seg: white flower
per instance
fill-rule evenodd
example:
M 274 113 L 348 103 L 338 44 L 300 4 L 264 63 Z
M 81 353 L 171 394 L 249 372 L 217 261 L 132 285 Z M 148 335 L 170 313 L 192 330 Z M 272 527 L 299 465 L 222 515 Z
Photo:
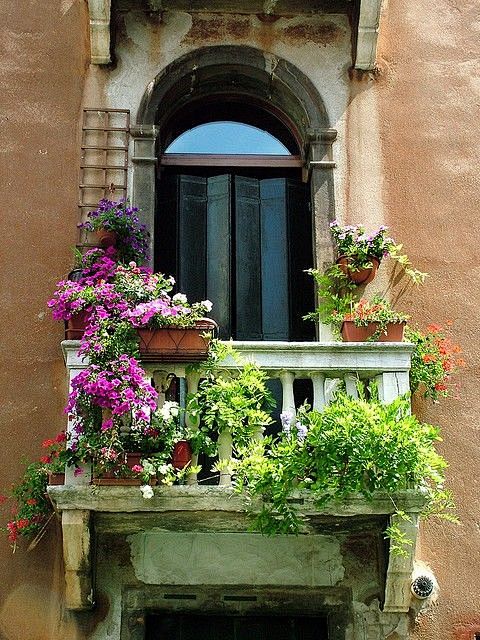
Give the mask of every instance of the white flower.
M 205 300 L 201 302 L 201 304 L 206 310 L 206 312 L 210 312 L 213 306 L 213 303 L 209 300 Z
M 144 499 L 149 499 L 153 498 L 154 494 L 152 487 L 149 485 L 144 485 L 140 487 L 140 490 Z
M 176 304 L 186 304 L 187 302 L 187 297 L 185 294 L 181 293 L 178 293 L 174 295 L 172 299 L 172 302 Z
M 160 413 L 164 421 L 168 421 L 174 417 L 178 416 L 179 412 L 179 407 L 177 402 L 171 401 L 166 401 L 160 409 Z

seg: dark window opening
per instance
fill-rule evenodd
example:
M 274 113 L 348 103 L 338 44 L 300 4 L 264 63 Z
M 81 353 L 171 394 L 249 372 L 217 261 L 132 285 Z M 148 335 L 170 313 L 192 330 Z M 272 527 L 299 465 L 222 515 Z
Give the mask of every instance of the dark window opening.
M 208 615 L 196 615 L 176 613 L 151 613 L 146 618 L 146 629 L 145 640 L 295 640 L 328 640 L 328 626 L 326 617 L 282 616 Z
M 220 325 L 220 337 L 241 340 L 311 340 L 315 338 L 314 325 L 301 319 L 314 307 L 313 281 L 305 272 L 313 263 L 312 226 L 308 186 L 301 182 L 300 171 L 282 168 L 190 167 L 182 169 L 164 169 L 160 179 L 155 238 L 155 269 L 175 275 L 179 289 L 193 300 L 210 299 L 214 305 L 212 316 Z

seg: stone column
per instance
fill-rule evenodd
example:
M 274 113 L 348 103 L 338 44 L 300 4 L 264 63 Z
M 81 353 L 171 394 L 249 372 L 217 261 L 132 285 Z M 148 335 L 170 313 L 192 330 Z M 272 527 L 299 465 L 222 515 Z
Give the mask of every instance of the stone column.
M 140 209 L 140 219 L 147 227 L 150 233 L 149 253 L 151 257 L 150 266 L 153 266 L 153 242 L 155 230 L 154 224 L 155 220 L 156 190 L 156 166 L 157 162 L 156 151 L 156 141 L 158 134 L 158 127 L 154 125 L 131 125 L 130 134 L 133 139 L 133 154 L 132 161 L 133 167 L 132 204 Z
M 331 265 L 334 259 L 334 249 L 329 224 L 335 217 L 333 170 L 336 166 L 333 157 L 333 151 L 332 147 L 337 135 L 337 131 L 333 129 L 322 129 L 309 131 L 309 143 L 307 152 L 306 167 L 307 174 L 311 176 L 311 198 L 313 217 L 313 224 L 314 258 L 316 268 L 323 271 Z M 318 328 L 318 337 L 320 341 L 329 341 L 333 339 L 331 330 L 329 325 L 320 324 Z

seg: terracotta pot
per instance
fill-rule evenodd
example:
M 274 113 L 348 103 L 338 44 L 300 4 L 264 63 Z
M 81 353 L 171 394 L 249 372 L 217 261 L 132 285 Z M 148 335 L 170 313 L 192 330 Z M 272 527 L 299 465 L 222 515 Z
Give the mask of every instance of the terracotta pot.
M 371 282 L 374 278 L 377 272 L 380 262 L 376 257 L 369 257 L 370 262 L 372 263 L 372 267 L 359 270 L 353 270 L 350 266 L 352 263 L 352 259 L 345 256 L 340 256 L 336 262 L 342 271 L 349 279 L 351 281 L 358 285 L 365 285 Z
M 149 361 L 188 362 L 207 360 L 210 338 L 203 334 L 212 333 L 217 329 L 216 323 L 210 319 L 200 319 L 193 328 L 184 328 L 168 327 L 157 329 L 151 329 L 141 328 L 137 330 L 140 340 L 139 347 L 141 359 Z
M 48 474 L 48 485 L 53 486 L 64 485 L 65 483 L 65 473 L 59 473 L 61 472 L 53 473 L 52 472 Z
M 82 338 L 85 330 L 89 315 L 87 311 L 82 311 L 72 316 L 73 317 L 66 322 L 65 331 L 65 340 L 78 340 Z
M 104 229 L 101 229 L 94 232 L 94 235 L 96 240 L 96 244 L 103 249 L 113 246 L 114 248 L 117 244 L 118 238 L 118 233 Z
M 341 328 L 342 339 L 346 342 L 365 342 L 378 331 L 378 323 L 371 323 L 366 326 L 355 326 L 354 321 L 344 321 Z M 375 341 L 382 342 L 402 342 L 405 325 L 405 321 L 400 323 L 388 323 L 385 329 Z
M 192 457 L 192 450 L 189 442 L 185 440 L 182 440 L 175 443 L 172 456 L 172 464 L 175 469 L 180 470 L 184 469 L 191 461 Z

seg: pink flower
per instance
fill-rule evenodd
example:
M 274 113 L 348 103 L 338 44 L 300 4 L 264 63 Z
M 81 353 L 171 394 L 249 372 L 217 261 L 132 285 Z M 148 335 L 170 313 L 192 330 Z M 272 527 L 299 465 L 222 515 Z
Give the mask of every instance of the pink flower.
M 142 465 L 141 465 L 136 464 L 132 466 L 131 470 L 135 473 L 142 473 L 144 469 Z

